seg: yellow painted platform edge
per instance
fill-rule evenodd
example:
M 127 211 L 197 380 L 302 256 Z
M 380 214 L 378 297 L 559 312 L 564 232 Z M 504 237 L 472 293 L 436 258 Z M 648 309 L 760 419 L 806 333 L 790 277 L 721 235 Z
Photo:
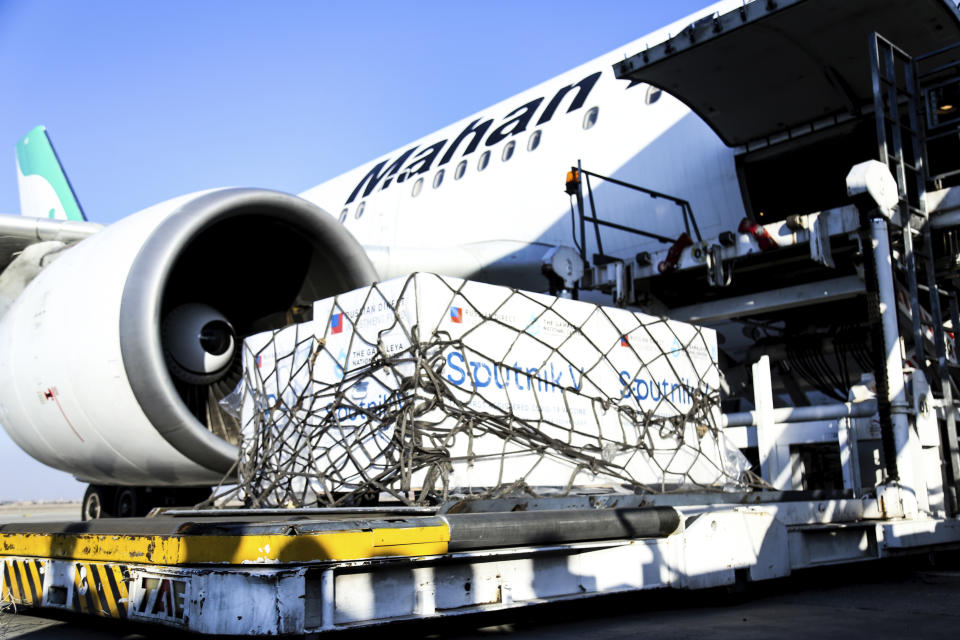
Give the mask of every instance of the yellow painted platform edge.
M 448 550 L 449 530 L 446 524 L 424 527 L 325 532 L 312 534 L 212 536 L 192 535 L 150 536 L 136 535 L 60 534 L 0 534 L 0 556 L 34 557 L 83 561 L 116 562 L 171 566 L 198 564 L 282 564 L 321 561 L 345 561 L 397 556 L 404 557 L 445 554 Z

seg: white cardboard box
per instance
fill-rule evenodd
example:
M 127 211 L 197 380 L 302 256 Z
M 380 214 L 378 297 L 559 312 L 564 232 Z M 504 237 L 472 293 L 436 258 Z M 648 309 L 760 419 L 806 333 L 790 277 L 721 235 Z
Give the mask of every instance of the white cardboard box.
M 314 303 L 315 356 L 308 376 L 301 366 L 298 383 L 287 386 L 311 398 L 296 411 L 272 418 L 302 423 L 316 468 L 328 489 L 339 484 L 349 487 L 405 463 L 402 443 L 412 443 L 414 412 L 419 446 L 448 457 L 449 487 L 468 489 L 493 487 L 521 480 L 533 487 L 608 485 L 686 486 L 727 484 L 734 472 L 725 468 L 729 450 L 722 438 L 717 440 L 719 371 L 716 364 L 716 334 L 711 330 L 619 309 L 428 274 L 413 274 Z M 245 345 L 248 365 L 270 340 L 283 341 L 290 328 L 263 337 L 254 335 Z M 412 469 L 411 488 L 421 485 L 428 469 Z M 255 405 L 248 401 L 243 424 L 248 425 Z

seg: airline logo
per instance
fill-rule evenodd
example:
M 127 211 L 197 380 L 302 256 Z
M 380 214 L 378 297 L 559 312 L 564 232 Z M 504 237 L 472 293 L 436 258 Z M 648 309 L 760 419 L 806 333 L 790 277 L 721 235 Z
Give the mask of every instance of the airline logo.
M 354 199 L 367 197 L 379 186 L 380 190 L 385 190 L 393 183 L 401 183 L 417 175 L 427 173 L 435 166 L 443 166 L 455 158 L 472 154 L 482 143 L 488 148 L 510 137 L 522 133 L 534 122 L 534 117 L 539 114 L 534 126 L 544 125 L 566 106 L 566 113 L 571 113 L 581 108 L 602 74 L 598 71 L 585 77 L 578 82 L 560 87 L 548 102 L 544 95 L 518 107 L 506 115 L 502 121 L 480 118 L 475 119 L 452 140 L 442 139 L 421 149 L 419 144 L 408 149 L 395 158 L 387 158 L 374 165 L 355 187 L 345 202 L 348 206 Z
M 462 323 L 462 308 L 458 307 L 450 307 L 450 318 L 452 322 L 457 323 Z
M 628 336 L 624 335 L 620 337 L 620 346 L 624 347 L 628 347 L 630 346 Z
M 343 328 L 343 313 L 332 314 L 330 323 L 331 329 L 331 334 L 338 334 L 342 332 Z
M 258 369 L 262 367 L 262 355 L 257 355 L 256 358 L 256 366 Z
M 22 215 L 63 220 L 82 220 L 86 219 L 59 161 L 44 127 L 38 126 L 31 130 L 16 146 L 17 168 Z

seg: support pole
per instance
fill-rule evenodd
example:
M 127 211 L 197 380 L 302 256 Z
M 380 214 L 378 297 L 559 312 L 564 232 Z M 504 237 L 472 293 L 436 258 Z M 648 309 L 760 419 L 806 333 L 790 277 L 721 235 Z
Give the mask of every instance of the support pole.
M 777 423 L 787 423 L 810 422 L 848 418 L 860 418 L 873 416 L 877 410 L 876 402 L 871 400 L 858 403 L 844 403 L 799 407 L 779 408 L 773 409 L 773 420 Z M 756 425 L 758 420 L 757 413 L 753 411 L 722 414 L 722 427 L 731 427 Z
M 893 451 L 885 450 L 886 455 L 893 454 L 894 460 L 887 460 L 888 469 L 896 470 L 890 474 L 892 482 L 898 482 L 901 506 L 905 517 L 915 517 L 918 511 L 916 493 L 916 475 L 911 447 L 917 445 L 916 436 L 912 437 L 908 416 L 909 408 L 906 397 L 902 363 L 903 357 L 898 325 L 895 291 L 887 221 L 882 218 L 873 218 L 869 220 L 871 242 L 876 279 L 882 337 L 883 361 L 878 358 L 877 367 L 885 366 L 886 385 L 879 385 L 877 391 L 882 394 L 882 387 L 886 386 L 886 399 L 889 404 Z M 878 398 L 878 404 L 882 404 L 882 399 Z
M 574 169 L 577 179 L 577 186 L 576 197 L 579 220 L 581 258 L 586 265 L 587 262 L 586 224 L 585 218 L 584 203 L 582 187 L 582 171 L 581 162 L 579 159 L 576 167 Z
M 335 626 L 335 576 L 333 567 L 322 570 L 321 577 L 321 630 L 332 630 Z
M 761 474 L 764 480 L 779 490 L 792 489 L 792 479 L 788 471 L 790 469 L 789 446 L 779 446 L 782 425 L 777 424 L 774 419 L 774 414 L 769 356 L 764 355 L 752 366 L 752 378 L 754 393 L 755 417 L 757 428 L 758 451 L 761 465 Z

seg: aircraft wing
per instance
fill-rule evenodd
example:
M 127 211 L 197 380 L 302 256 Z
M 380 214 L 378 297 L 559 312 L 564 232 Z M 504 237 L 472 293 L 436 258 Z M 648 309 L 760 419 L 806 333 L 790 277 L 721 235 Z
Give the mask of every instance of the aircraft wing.
M 57 220 L 5 214 L 0 214 L 0 271 L 6 268 L 17 254 L 31 244 L 44 241 L 57 241 L 69 243 L 81 240 L 101 230 L 103 225 L 91 222 L 78 220 Z

